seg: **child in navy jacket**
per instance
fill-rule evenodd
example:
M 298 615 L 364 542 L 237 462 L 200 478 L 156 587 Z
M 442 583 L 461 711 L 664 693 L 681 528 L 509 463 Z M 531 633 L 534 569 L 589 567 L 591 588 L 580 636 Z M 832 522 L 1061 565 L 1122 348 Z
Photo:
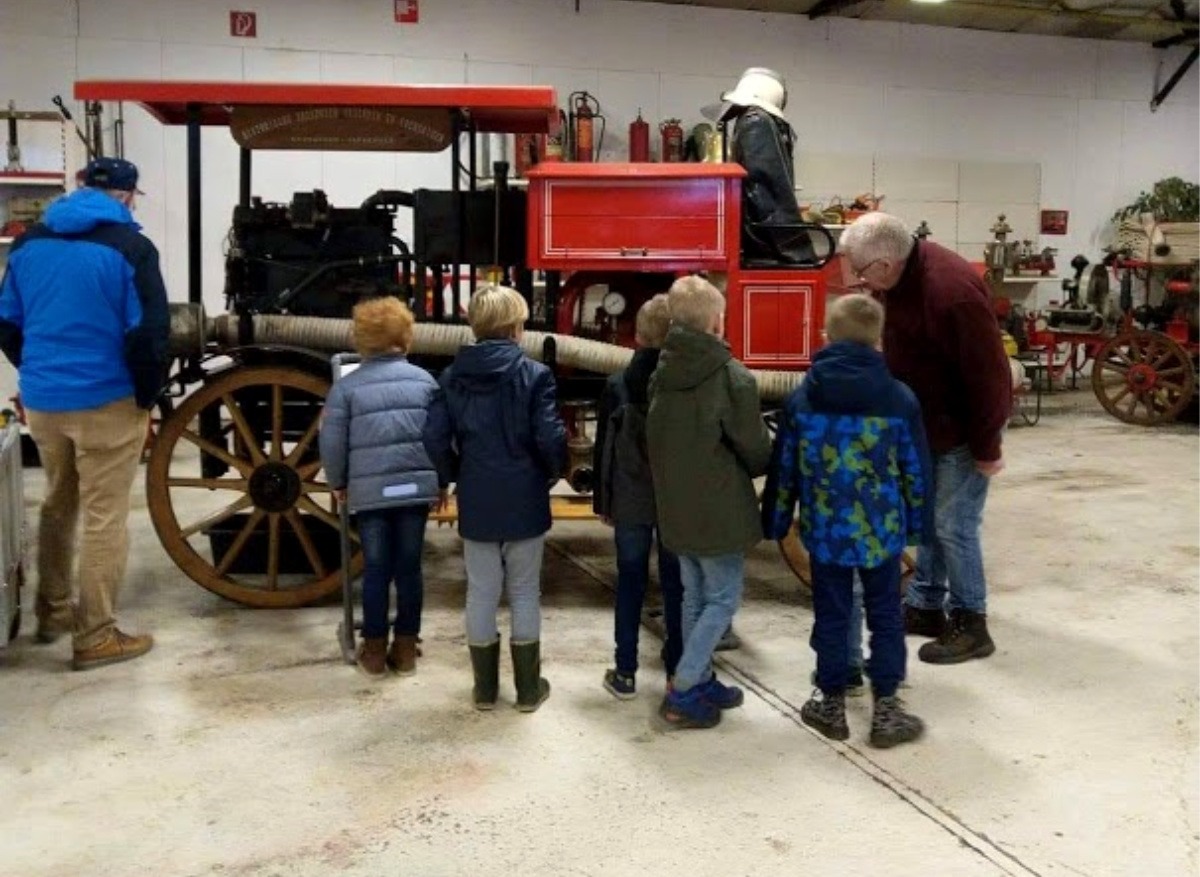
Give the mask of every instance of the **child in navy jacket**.
M 883 748 L 916 739 L 923 732 L 922 720 L 906 712 L 894 693 L 905 674 L 906 653 L 900 590 L 900 557 L 907 544 L 918 542 L 930 533 L 932 501 L 927 494 L 930 470 L 920 408 L 911 390 L 890 375 L 879 350 L 884 316 L 882 306 L 865 294 L 845 295 L 831 305 L 825 329 L 830 345 L 818 353 L 804 384 L 789 396 L 780 422 L 763 501 L 764 530 L 772 540 L 785 536 L 798 503 L 800 537 L 811 557 L 815 622 L 811 642 L 817 654 L 817 693 L 801 708 L 802 721 L 834 740 L 849 737 L 844 700 L 849 672 L 847 641 L 854 571 L 860 572 L 872 653 L 867 668 L 875 697 L 870 743 Z
M 474 706 L 480 710 L 492 710 L 497 702 L 500 643 L 496 620 L 502 593 L 507 591 L 511 621 L 511 652 L 518 711 L 534 712 L 549 695 L 550 685 L 541 675 L 540 580 L 545 534 L 551 527 L 550 487 L 567 469 L 566 429 L 558 413 L 554 375 L 548 367 L 527 357 L 519 343 L 530 311 L 518 290 L 492 284 L 477 291 L 469 301 L 468 317 L 476 342 L 462 349 L 440 378 L 440 390 L 431 407 L 424 440 L 443 484 L 456 481 L 459 531 L 463 541 L 467 581 L 466 629 L 474 676 Z

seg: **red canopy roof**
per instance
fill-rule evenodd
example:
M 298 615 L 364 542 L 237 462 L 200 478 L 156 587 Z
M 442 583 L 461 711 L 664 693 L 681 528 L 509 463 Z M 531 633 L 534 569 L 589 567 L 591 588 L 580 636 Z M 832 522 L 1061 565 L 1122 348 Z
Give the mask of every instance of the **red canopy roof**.
M 123 101 L 138 103 L 164 124 L 178 125 L 187 123 L 187 106 L 194 104 L 200 108 L 200 124 L 229 126 L 232 109 L 238 106 L 289 107 L 295 108 L 364 106 L 454 111 L 463 111 L 481 132 L 546 133 L 558 115 L 555 89 L 544 86 L 423 85 L 418 86 L 287 83 L 208 82 L 127 80 L 88 80 L 76 82 L 74 92 L 76 100 Z

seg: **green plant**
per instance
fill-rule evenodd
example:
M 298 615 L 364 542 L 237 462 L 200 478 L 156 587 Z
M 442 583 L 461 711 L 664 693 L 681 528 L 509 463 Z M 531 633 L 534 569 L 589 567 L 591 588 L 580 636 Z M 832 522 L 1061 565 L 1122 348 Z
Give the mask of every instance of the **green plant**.
M 1178 177 L 1169 177 L 1155 183 L 1151 192 L 1142 191 L 1132 203 L 1121 208 L 1113 214 L 1113 220 L 1119 222 L 1125 219 L 1136 218 L 1145 213 L 1151 213 L 1158 222 L 1200 222 L 1200 185 L 1188 182 Z

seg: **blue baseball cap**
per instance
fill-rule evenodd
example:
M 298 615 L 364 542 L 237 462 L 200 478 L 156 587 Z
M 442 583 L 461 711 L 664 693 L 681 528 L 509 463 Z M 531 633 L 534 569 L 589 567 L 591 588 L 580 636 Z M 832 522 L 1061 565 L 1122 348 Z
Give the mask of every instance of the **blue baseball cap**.
M 144 194 L 137 186 L 138 178 L 138 169 L 134 164 L 123 159 L 108 157 L 102 157 L 91 160 L 83 171 L 84 185 L 93 188 L 108 190 L 131 191 Z

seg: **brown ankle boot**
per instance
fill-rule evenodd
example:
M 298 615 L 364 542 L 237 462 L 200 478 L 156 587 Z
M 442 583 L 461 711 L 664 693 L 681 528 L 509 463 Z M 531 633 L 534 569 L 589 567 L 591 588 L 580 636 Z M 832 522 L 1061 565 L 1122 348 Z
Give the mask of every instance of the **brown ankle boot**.
M 394 638 L 388 658 L 388 664 L 392 671 L 399 675 L 412 675 L 416 670 L 416 660 L 422 653 L 418 645 L 418 637 L 409 635 L 401 635 Z
M 387 674 L 387 640 L 385 636 L 377 638 L 363 638 L 359 647 L 357 658 L 357 667 L 361 672 L 370 677 L 381 677 Z

